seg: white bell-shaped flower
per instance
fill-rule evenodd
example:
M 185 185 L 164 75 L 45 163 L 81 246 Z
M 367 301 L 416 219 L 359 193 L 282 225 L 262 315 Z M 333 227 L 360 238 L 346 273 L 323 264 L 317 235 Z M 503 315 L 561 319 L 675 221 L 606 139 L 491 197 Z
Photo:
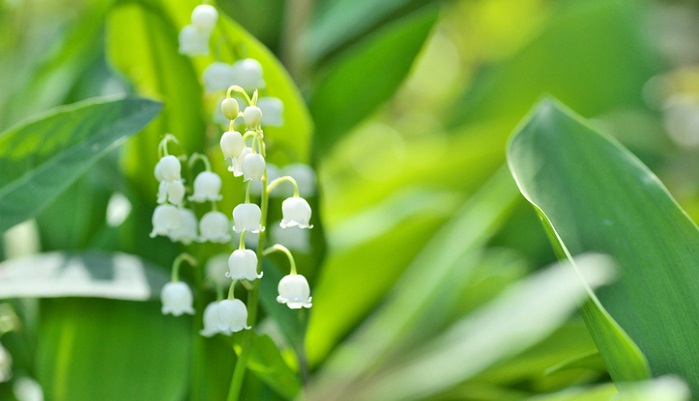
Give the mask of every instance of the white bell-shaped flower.
M 212 32 L 214 28 L 218 18 L 218 13 L 215 7 L 209 5 L 203 4 L 195 7 L 192 12 L 191 17 L 191 21 L 193 26 L 200 31 L 208 34 Z
M 262 112 L 259 107 L 255 106 L 248 106 L 243 110 L 243 115 L 245 123 L 248 129 L 253 129 L 259 126 L 261 123 L 263 116 Z
M 310 197 L 316 195 L 316 175 L 314 170 L 309 165 L 301 163 L 295 163 L 286 166 L 283 168 L 282 175 L 287 175 L 292 177 L 296 181 L 299 188 L 299 194 L 303 197 Z
M 156 179 L 158 176 L 162 177 L 161 181 L 169 181 L 167 182 L 177 181 L 181 180 L 181 164 L 178 158 L 172 155 L 167 155 L 160 159 L 156 167 Z
M 248 58 L 248 59 L 239 60 L 232 65 L 234 72 L 234 84 L 239 86 L 249 92 L 252 92 L 257 89 L 263 89 L 265 86 L 265 82 L 262 78 L 263 72 L 261 64 L 255 59 Z
M 278 224 L 271 224 L 271 235 L 274 242 L 284 246 L 289 249 L 295 251 L 299 251 L 307 254 L 310 250 L 310 231 L 296 226 L 283 228 Z
M 262 97 L 258 99 L 257 104 L 261 111 L 263 116 L 261 125 L 266 126 L 273 126 L 277 127 L 283 125 L 283 113 L 284 107 L 282 102 L 279 98 L 273 97 Z
M 232 160 L 232 165 L 228 167 L 228 170 L 233 172 L 235 177 L 243 176 L 242 163 L 247 155 L 252 153 L 252 149 L 250 147 L 246 147 L 241 151 L 240 155 Z
M 162 310 L 162 314 L 171 314 L 175 316 L 183 315 L 183 313 L 194 314 L 193 303 L 193 296 L 191 290 L 188 285 L 182 282 L 168 282 L 163 288 L 161 292 Z
M 225 157 L 235 158 L 239 156 L 244 149 L 245 145 L 242 134 L 236 131 L 228 131 L 223 133 L 220 140 L 220 146 L 221 150 Z
M 243 172 L 244 181 L 255 180 L 261 180 L 265 170 L 265 161 L 263 156 L 257 153 L 248 153 L 242 161 L 241 167 Z
M 160 204 L 167 202 L 174 205 L 181 206 L 184 198 L 185 193 L 185 189 L 184 185 L 180 179 L 176 181 L 160 181 L 159 188 L 157 198 L 157 202 Z
M 198 223 L 197 218 L 194 212 L 189 209 L 179 209 L 180 221 L 178 228 L 170 232 L 169 236 L 172 241 L 179 242 L 188 245 L 198 239 L 198 231 L 197 233 Z
M 236 206 L 233 211 L 234 229 L 235 232 L 239 233 L 246 229 L 248 233 L 251 232 L 256 233 L 262 230 L 261 223 L 261 209 L 257 204 L 251 203 L 243 203 Z
M 211 337 L 216 334 L 221 333 L 221 326 L 219 310 L 220 302 L 210 302 L 206 307 L 203 314 L 203 323 L 204 327 L 199 333 L 203 336 L 207 337 Z
M 158 161 L 154 169 L 154 175 L 157 181 L 162 182 L 160 181 L 164 181 L 164 178 L 161 169 L 162 168 L 160 162 L 161 161 Z
M 311 210 L 310 206 L 306 200 L 300 197 L 291 197 L 286 199 L 282 203 L 282 220 L 280 224 L 282 228 L 292 227 L 307 228 L 313 228 L 309 223 L 311 216 Z
M 223 198 L 220 193 L 222 183 L 221 178 L 216 173 L 208 171 L 203 171 L 196 176 L 193 186 L 194 188 L 194 194 L 187 199 L 194 202 L 217 201 Z
M 150 237 L 154 237 L 158 235 L 168 236 L 172 232 L 178 229 L 181 223 L 179 210 L 175 206 L 164 204 L 156 207 L 153 214 L 152 219 L 153 230 L 150 234 Z
M 250 281 L 261 278 L 263 273 L 258 274 L 257 269 L 258 259 L 256 255 L 252 250 L 246 249 L 239 249 L 232 252 L 228 260 L 229 271 L 226 275 L 233 280 L 240 280 L 242 279 Z
M 278 289 L 279 295 L 276 300 L 280 303 L 285 304 L 291 309 L 310 308 L 312 305 L 311 301 L 309 284 L 304 276 L 296 274 L 291 274 L 283 277 L 278 285 Z
M 238 101 L 234 98 L 224 98 L 221 102 L 221 112 L 226 120 L 226 124 L 230 120 L 235 120 L 238 116 L 240 110 Z
M 221 253 L 212 257 L 207 262 L 205 269 L 207 280 L 213 283 L 220 288 L 227 288 L 230 284 L 231 280 L 227 277 L 229 269 L 228 261 L 229 255 Z
M 228 89 L 233 83 L 234 77 L 234 71 L 231 65 L 220 62 L 215 62 L 211 64 L 204 70 L 203 77 L 206 92 L 211 92 Z
M 218 307 L 219 319 L 219 328 L 223 334 L 228 334 L 251 328 L 247 324 L 248 313 L 245 304 L 241 301 L 237 299 L 231 300 L 224 300 L 220 302 Z
M 200 31 L 194 25 L 188 25 L 183 27 L 179 34 L 179 53 L 185 55 L 190 56 L 209 55 L 209 50 L 208 42 L 209 40 L 209 33 Z
M 211 211 L 202 216 L 199 225 L 200 236 L 198 241 L 203 242 L 208 241 L 218 243 L 225 243 L 230 241 L 231 237 L 229 233 L 230 228 L 229 221 L 225 214 L 217 211 Z

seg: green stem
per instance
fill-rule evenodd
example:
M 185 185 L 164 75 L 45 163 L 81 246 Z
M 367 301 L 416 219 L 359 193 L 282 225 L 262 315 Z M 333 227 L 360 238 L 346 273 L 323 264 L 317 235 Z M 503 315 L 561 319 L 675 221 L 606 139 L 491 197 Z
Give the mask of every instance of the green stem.
M 268 255 L 274 252 L 280 252 L 284 253 L 287 257 L 289 261 L 291 274 L 293 275 L 297 274 L 296 264 L 293 256 L 291 252 L 284 246 L 280 244 L 276 244 L 264 250 L 263 255 Z
M 237 85 L 233 85 L 227 90 L 227 94 L 226 96 L 227 98 L 231 98 L 231 92 L 235 91 L 242 94 L 247 102 L 248 102 L 248 106 L 253 104 L 251 99 L 245 90 L 241 87 Z
M 179 270 L 180 266 L 183 261 L 187 261 L 191 266 L 197 266 L 197 261 L 190 255 L 186 253 L 183 253 L 176 257 L 173 263 L 171 274 L 171 281 L 175 282 L 179 281 Z
M 253 287 L 249 292 L 247 297 L 248 321 L 252 328 L 243 333 L 243 340 L 241 352 L 236 362 L 227 398 L 227 401 L 239 401 L 243 382 L 251 350 L 252 341 L 258 312 L 259 280 L 254 280 Z M 266 169 L 262 178 L 261 211 L 261 223 L 263 227 L 266 227 L 267 214 L 268 208 L 267 175 Z M 259 234 L 257 253 L 258 262 L 257 271 L 261 271 L 266 235 L 266 230 L 261 230 Z
M 299 190 L 298 185 L 296 181 L 293 177 L 289 176 L 284 176 L 276 179 L 271 182 L 268 186 L 267 190 L 270 192 L 283 182 L 286 181 L 292 183 L 292 184 L 294 188 L 294 197 L 299 197 Z
M 205 166 L 205 170 L 210 172 L 212 169 L 209 159 L 204 154 L 198 153 L 193 153 L 190 157 L 188 163 L 188 165 L 191 169 L 193 165 L 197 160 L 201 160 L 204 164 Z
M 237 283 L 237 280 L 233 280 L 230 285 L 227 299 L 230 300 L 234 300 L 235 298 L 234 290 Z

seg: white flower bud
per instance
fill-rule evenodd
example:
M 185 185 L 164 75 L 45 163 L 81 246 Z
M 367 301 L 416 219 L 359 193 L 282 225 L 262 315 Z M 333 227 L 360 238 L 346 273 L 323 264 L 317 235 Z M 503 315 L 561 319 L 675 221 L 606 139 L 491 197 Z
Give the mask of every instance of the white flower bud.
M 292 227 L 307 228 L 313 228 L 309 223 L 311 216 L 311 207 L 305 199 L 298 197 L 291 197 L 286 199 L 282 203 L 282 214 L 283 218 L 280 224 L 282 228 Z
M 172 241 L 179 242 L 188 245 L 197 240 L 198 236 L 197 230 L 198 222 L 195 213 L 189 209 L 179 209 L 180 221 L 178 228 L 170 232 L 169 236 Z
M 161 292 L 162 310 L 162 314 L 171 314 L 175 316 L 178 316 L 184 313 L 190 314 L 194 314 L 193 303 L 193 296 L 190 288 L 184 282 L 168 282 L 163 288 Z
M 228 334 L 250 328 L 247 324 L 247 320 L 248 314 L 247 309 L 244 303 L 237 299 L 232 300 L 224 300 L 220 302 L 218 307 L 219 317 L 219 328 L 223 334 Z
M 304 276 L 296 274 L 291 274 L 283 277 L 278 285 L 278 289 L 279 295 L 276 300 L 280 303 L 285 304 L 291 309 L 310 308 L 312 305 L 311 301 L 309 284 Z
M 160 205 L 155 208 L 152 218 L 153 229 L 149 237 L 154 237 L 158 235 L 166 236 L 179 228 L 181 222 L 180 219 L 180 215 L 178 210 L 175 206 L 164 204 L 166 205 Z
M 278 127 L 283 125 L 283 113 L 284 107 L 282 102 L 279 98 L 271 97 L 262 97 L 258 99 L 257 104 L 261 111 L 263 116 L 261 124 L 264 126 L 274 126 Z
M 192 25 L 187 25 L 180 31 L 179 38 L 179 53 L 188 56 L 209 55 L 209 50 L 208 44 L 209 38 L 209 33 L 200 31 Z
M 181 164 L 178 158 L 172 155 L 168 155 L 160 159 L 158 163 L 159 167 L 156 165 L 156 178 L 159 174 L 164 181 L 177 181 L 181 180 Z
M 265 161 L 262 155 L 255 153 L 251 153 L 246 155 L 242 162 L 242 170 L 244 177 L 244 181 L 255 180 L 261 180 L 265 170 Z
M 229 232 L 230 228 L 229 221 L 224 213 L 216 211 L 210 211 L 201 218 L 199 225 L 200 236 L 199 241 L 204 242 L 208 241 L 218 243 L 227 243 L 231 238 Z
M 224 117 L 229 120 L 235 120 L 238 116 L 240 109 L 239 105 L 236 99 L 232 98 L 225 98 L 221 103 L 221 110 Z
M 232 165 L 227 169 L 233 172 L 235 177 L 243 176 L 242 163 L 247 155 L 252 153 L 252 149 L 249 147 L 245 147 L 237 157 L 233 159 Z
M 220 192 L 222 184 L 221 178 L 215 173 L 208 171 L 203 171 L 197 175 L 194 181 L 194 194 L 187 199 L 195 202 L 216 201 L 222 199 Z
M 212 92 L 220 90 L 226 90 L 233 84 L 234 76 L 234 71 L 231 65 L 220 62 L 214 62 L 204 70 L 203 77 L 206 92 Z M 237 112 L 235 114 L 237 117 Z
M 262 78 L 263 72 L 261 64 L 255 59 L 248 58 L 248 59 L 239 60 L 232 65 L 234 72 L 234 84 L 241 87 L 248 92 L 252 92 L 257 89 L 262 89 L 265 87 L 265 83 Z
M 242 134 L 236 131 L 228 131 L 223 133 L 220 140 L 220 147 L 225 157 L 235 158 L 239 156 L 245 147 L 245 145 Z
M 211 337 L 216 334 L 221 332 L 220 326 L 221 326 L 219 311 L 219 302 L 210 302 L 206 307 L 203 314 L 203 323 L 204 327 L 199 333 L 203 336 L 207 337 Z
M 271 235 L 275 243 L 282 245 L 291 250 L 306 253 L 310 252 L 310 232 L 307 230 L 296 226 L 283 228 L 278 224 L 271 224 Z
M 239 249 L 232 252 L 228 260 L 229 271 L 226 275 L 233 280 L 240 280 L 242 279 L 250 281 L 261 278 L 263 274 L 257 274 L 257 269 L 258 259 L 256 255 L 252 250 L 246 249 Z
M 157 202 L 161 204 L 166 202 L 181 207 L 185 192 L 185 188 L 181 180 L 175 181 L 161 181 L 159 187 L 157 198 Z
M 203 4 L 198 6 L 193 9 L 191 16 L 191 21 L 193 26 L 200 31 L 208 34 L 212 32 L 215 26 L 216 22 L 218 18 L 218 13 L 215 7 L 208 5 Z
M 257 233 L 262 230 L 261 223 L 261 209 L 257 204 L 251 203 L 244 203 L 236 206 L 233 211 L 234 229 L 235 232 L 239 233 L 246 229 L 249 232 Z
M 262 112 L 257 106 L 247 106 L 244 110 L 243 115 L 246 126 L 250 129 L 254 129 L 259 126 L 261 122 L 263 117 Z
M 205 270 L 206 272 L 207 279 L 219 287 L 223 288 L 227 288 L 231 281 L 227 276 L 229 268 L 228 261 L 229 255 L 225 254 L 220 254 L 210 258 L 207 262 Z
M 309 165 L 301 163 L 289 164 L 283 168 L 282 175 L 287 175 L 292 177 L 296 181 L 299 188 L 299 194 L 304 197 L 310 197 L 316 195 L 316 175 L 314 170 Z M 292 196 L 290 194 L 286 196 Z

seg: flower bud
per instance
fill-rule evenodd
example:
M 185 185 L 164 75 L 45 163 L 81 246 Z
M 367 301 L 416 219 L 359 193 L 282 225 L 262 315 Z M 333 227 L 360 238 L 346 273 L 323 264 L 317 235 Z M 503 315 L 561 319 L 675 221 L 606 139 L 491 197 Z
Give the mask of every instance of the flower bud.
M 298 197 L 286 198 L 282 203 L 282 214 L 283 218 L 280 224 L 282 228 L 292 227 L 307 228 L 313 228 L 309 223 L 311 216 L 311 207 L 305 199 Z
M 205 32 L 202 32 L 192 25 L 187 25 L 180 31 L 179 38 L 179 53 L 188 56 L 209 55 L 209 50 L 208 44 L 209 38 L 209 33 Z
M 215 173 L 208 171 L 203 171 L 197 175 L 194 181 L 194 194 L 187 199 L 195 202 L 216 201 L 222 199 L 220 192 L 222 184 L 221 178 Z
M 159 167 L 156 165 L 156 177 L 161 176 L 163 181 L 176 181 L 181 180 L 181 164 L 178 158 L 172 155 L 168 155 L 160 159 L 158 163 Z
M 199 333 L 203 336 L 207 337 L 211 337 L 216 334 L 221 332 L 220 326 L 221 326 L 219 311 L 220 302 L 210 302 L 206 307 L 203 314 L 203 329 Z
M 190 314 L 194 314 L 193 303 L 193 296 L 190 288 L 184 282 L 168 282 L 163 288 L 161 292 L 162 310 L 162 314 L 171 314 L 175 316 L 179 316 L 184 313 Z
M 262 120 L 262 111 L 256 106 L 247 106 L 244 111 L 244 119 L 246 126 L 250 129 L 254 129 L 259 126 Z
M 215 26 L 216 22 L 218 18 L 218 13 L 215 7 L 208 5 L 204 4 L 198 6 L 193 9 L 191 16 L 191 21 L 193 26 L 198 30 L 205 33 L 210 34 L 213 30 Z
M 296 274 L 291 274 L 283 277 L 278 285 L 278 289 L 279 295 L 276 300 L 280 303 L 285 304 L 291 309 L 310 308 L 312 305 L 311 301 L 309 284 L 304 276 Z
M 246 249 L 239 249 L 232 252 L 228 260 L 229 271 L 226 275 L 233 280 L 240 280 L 242 279 L 250 281 L 261 278 L 263 274 L 261 272 L 258 276 L 257 269 L 258 259 L 256 255 L 252 250 Z
M 219 328 L 222 333 L 227 335 L 231 333 L 240 331 L 244 329 L 251 329 L 247 324 L 247 320 L 248 314 L 247 309 L 244 303 L 236 298 L 232 300 L 224 300 L 220 302 L 218 307 L 219 321 Z
M 235 158 L 239 156 L 245 147 L 245 145 L 242 134 L 236 131 L 228 131 L 223 133 L 220 140 L 220 147 L 225 157 Z
M 244 203 L 236 206 L 233 211 L 234 229 L 235 232 L 239 233 L 244 230 L 255 233 L 262 230 L 261 223 L 261 209 L 257 204 L 251 203 Z
M 173 231 L 178 229 L 181 223 L 178 209 L 174 206 L 165 204 L 166 205 L 160 205 L 155 208 L 152 218 L 153 229 L 149 237 L 154 237 L 158 235 L 162 235 L 167 236 Z
M 244 177 L 244 181 L 255 180 L 261 180 L 263 176 L 265 169 L 265 161 L 262 155 L 255 153 L 248 153 L 242 161 L 242 170 Z
M 241 87 L 248 92 L 252 92 L 257 89 L 263 89 L 265 86 L 265 81 L 262 79 L 263 71 L 261 64 L 256 60 L 251 58 L 236 61 L 232 66 L 234 73 L 234 84 Z
M 170 232 L 169 237 L 172 241 L 179 242 L 188 245 L 194 241 L 196 241 L 198 237 L 197 229 L 198 223 L 195 213 L 189 209 L 179 209 L 180 223 L 178 227 Z
M 230 120 L 235 120 L 239 113 L 240 109 L 238 103 L 235 99 L 231 98 L 225 98 L 221 103 L 221 110 L 224 117 Z
M 201 218 L 199 225 L 200 236 L 199 241 L 204 242 L 208 241 L 218 243 L 227 243 L 231 238 L 229 232 L 230 227 L 228 219 L 223 213 L 216 211 L 210 211 Z

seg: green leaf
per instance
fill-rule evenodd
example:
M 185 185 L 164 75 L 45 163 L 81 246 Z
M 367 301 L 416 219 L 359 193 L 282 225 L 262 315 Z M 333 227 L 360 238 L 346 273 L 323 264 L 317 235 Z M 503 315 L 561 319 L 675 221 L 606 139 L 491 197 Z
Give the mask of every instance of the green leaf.
M 540 212 L 552 236 L 553 244 L 569 256 L 591 251 L 608 254 L 615 258 L 621 271 L 621 279 L 609 287 L 597 292 L 598 302 L 587 303 L 583 313 L 612 377 L 617 381 L 634 380 L 645 371 L 643 357 L 630 340 L 634 341 L 646 357 L 654 375 L 674 374 L 683 377 L 695 393 L 699 390 L 699 373 L 696 369 L 696 355 L 699 351 L 699 344 L 696 340 L 695 316 L 699 305 L 699 284 L 696 280 L 696 262 L 699 257 L 699 239 L 696 226 L 681 209 L 652 172 L 622 146 L 593 129 L 572 112 L 557 102 L 547 99 L 539 104 L 511 141 L 508 152 L 510 166 L 522 193 Z M 617 321 L 620 326 L 615 334 L 608 331 Z M 624 330 L 630 338 L 625 341 Z
M 324 149 L 330 148 L 342 134 L 366 117 L 391 96 L 408 73 L 425 40 L 430 32 L 437 16 L 437 9 L 432 6 L 420 12 L 397 21 L 368 38 L 322 72 L 320 81 L 316 84 L 310 99 L 310 109 L 316 124 L 320 146 Z M 362 84 L 347 84 L 358 82 Z
M 97 160 L 124 142 L 127 138 L 143 129 L 160 111 L 161 105 L 151 100 L 129 98 L 118 100 L 93 100 L 61 108 L 39 118 L 12 128 L 0 134 L 0 228 L 0 232 L 26 219 L 34 216 L 65 190 Z
M 183 317 L 162 316 L 159 303 L 152 302 L 142 303 L 94 299 L 67 299 L 42 300 L 36 355 L 36 376 L 43 389 L 47 400 L 60 401 L 176 401 L 184 399 L 188 385 L 188 360 L 190 352 L 191 319 Z
M 48 253 L 13 259 L 0 263 L 0 298 L 45 297 L 92 297 L 131 300 L 146 300 L 158 298 L 162 286 L 169 281 L 169 276 L 165 271 L 134 256 L 120 253 L 108 253 L 89 251 L 82 253 Z

